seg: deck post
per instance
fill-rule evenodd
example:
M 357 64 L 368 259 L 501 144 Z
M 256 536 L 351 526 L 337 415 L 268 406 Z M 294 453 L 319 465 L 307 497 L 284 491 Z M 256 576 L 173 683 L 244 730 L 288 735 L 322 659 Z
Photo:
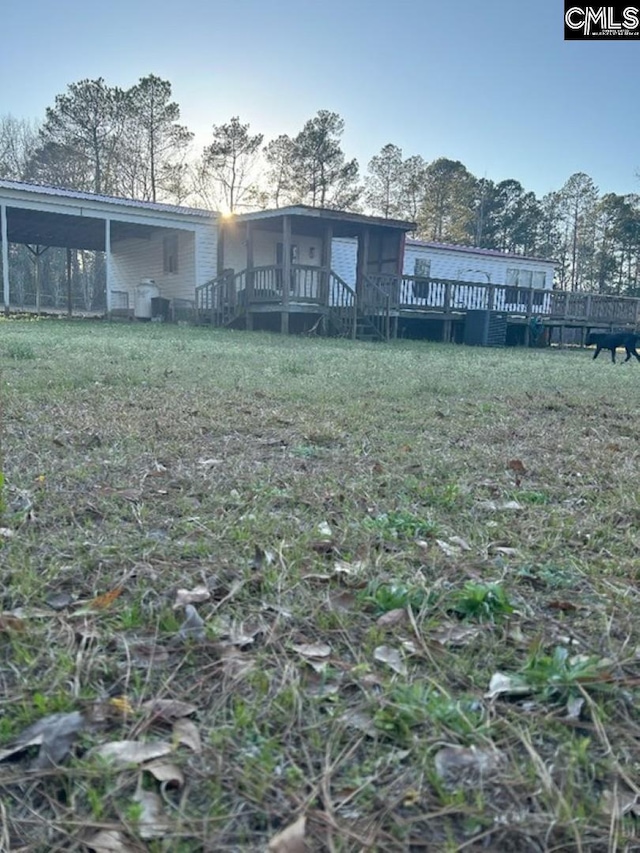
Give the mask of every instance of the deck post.
M 286 215 L 283 218 L 283 260 L 282 283 L 282 293 L 281 300 L 283 309 L 281 315 L 281 334 L 289 334 L 289 309 L 291 282 L 292 275 L 291 256 L 291 217 Z
M 245 234 L 246 240 L 246 279 L 245 288 L 246 310 L 246 326 L 247 330 L 253 330 L 253 319 L 252 306 L 254 298 L 254 255 L 253 232 L 250 221 L 247 221 Z
M 7 212 L 6 205 L 2 204 L 0 207 L 0 239 L 2 250 L 3 291 L 4 310 L 7 316 L 9 312 L 10 296 L 9 273 L 8 229 L 7 224 Z
M 111 245 L 111 221 L 108 217 L 105 221 L 105 250 L 106 272 L 105 299 L 106 297 L 106 312 L 108 317 L 111 317 L 112 307 L 112 268 Z
M 320 300 L 321 304 L 329 307 L 330 297 L 329 279 L 332 267 L 332 251 L 333 229 L 332 222 L 326 224 L 323 236 L 323 240 L 321 250 L 321 283 Z
M 365 279 L 369 254 L 369 244 L 370 238 L 369 229 L 365 228 L 359 236 L 358 241 L 356 276 L 356 297 L 357 309 L 362 312 L 365 304 Z
M 452 321 L 450 316 L 451 296 L 451 284 L 448 280 L 445 285 L 445 289 L 443 305 L 444 316 L 443 325 L 443 342 L 450 342 Z

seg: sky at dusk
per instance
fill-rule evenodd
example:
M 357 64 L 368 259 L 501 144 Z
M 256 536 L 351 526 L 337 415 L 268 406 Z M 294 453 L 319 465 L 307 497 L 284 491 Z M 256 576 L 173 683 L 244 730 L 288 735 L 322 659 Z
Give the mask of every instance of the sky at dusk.
M 363 174 L 370 159 L 389 141 L 401 147 L 404 157 L 420 154 L 427 162 L 441 156 L 461 161 L 474 175 L 498 181 L 512 177 L 540 196 L 560 188 L 573 172 L 587 172 L 602 192 L 640 193 L 640 120 L 639 115 L 640 41 L 563 41 L 563 0 L 226 0 L 113 0 L 101 4 L 77 0 L 3 0 L 0 64 L 0 113 L 38 120 L 70 82 L 103 76 L 108 84 L 128 87 L 150 72 L 170 81 L 185 124 L 196 134 L 196 151 L 209 142 L 210 128 L 236 115 L 267 141 L 283 133 L 295 135 L 320 108 L 338 112 L 346 122 L 342 145 L 348 157 L 357 157 Z

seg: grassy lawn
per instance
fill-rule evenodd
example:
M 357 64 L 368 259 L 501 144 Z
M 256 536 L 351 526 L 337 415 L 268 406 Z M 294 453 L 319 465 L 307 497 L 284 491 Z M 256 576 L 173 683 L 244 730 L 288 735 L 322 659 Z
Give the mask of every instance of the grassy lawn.
M 151 325 L 0 321 L 4 495 L 0 524 L 0 850 L 191 851 L 611 851 L 640 849 L 635 816 L 640 813 L 640 638 L 638 580 L 640 540 L 640 367 L 591 360 L 591 351 L 486 350 L 417 342 L 378 345 Z

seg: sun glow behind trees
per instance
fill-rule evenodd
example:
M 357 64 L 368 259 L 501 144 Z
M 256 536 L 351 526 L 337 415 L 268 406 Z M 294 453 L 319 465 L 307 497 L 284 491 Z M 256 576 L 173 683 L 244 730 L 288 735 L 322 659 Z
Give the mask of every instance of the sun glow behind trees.
M 268 141 L 237 116 L 222 124 L 211 124 L 211 137 L 202 150 L 195 149 L 192 132 L 180 123 L 180 107 L 172 98 L 171 82 L 150 74 L 128 89 L 110 86 L 101 78 L 73 83 L 49 106 L 40 127 L 21 117 L 0 116 L 0 177 L 153 201 L 162 201 L 232 212 L 300 204 L 356 211 L 417 222 L 416 236 L 435 241 L 465 244 L 557 259 L 559 285 L 565 289 L 640 295 L 640 197 L 635 194 L 601 196 L 589 176 L 579 172 L 569 177 L 563 187 L 539 199 L 514 178 L 498 182 L 474 176 L 460 161 L 442 157 L 427 163 L 419 153 L 407 155 L 391 141 L 370 159 L 363 177 L 357 160 L 346 157 L 341 144 L 346 122 L 337 113 L 320 109 L 294 136 L 282 135 Z

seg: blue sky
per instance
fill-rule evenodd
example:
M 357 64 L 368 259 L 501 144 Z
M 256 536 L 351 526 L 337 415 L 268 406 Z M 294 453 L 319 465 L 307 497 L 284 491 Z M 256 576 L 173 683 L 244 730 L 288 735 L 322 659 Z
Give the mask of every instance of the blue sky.
M 564 42 L 562 0 L 273 0 L 115 0 L 100 4 L 83 0 L 3 0 L 0 63 L 0 114 L 39 119 L 70 82 L 102 76 L 111 85 L 129 86 L 151 72 L 171 81 L 184 123 L 195 132 L 199 148 L 208 141 L 211 126 L 237 115 L 268 140 L 282 133 L 293 135 L 321 108 L 338 112 L 346 122 L 343 146 L 348 156 L 358 158 L 363 173 L 369 160 L 389 141 L 401 147 L 405 157 L 419 153 L 427 162 L 441 156 L 461 160 L 474 175 L 498 181 L 513 177 L 539 196 L 561 187 L 570 175 L 581 170 L 593 178 L 601 192 L 640 192 L 640 125 L 637 90 L 640 77 L 640 42 Z

